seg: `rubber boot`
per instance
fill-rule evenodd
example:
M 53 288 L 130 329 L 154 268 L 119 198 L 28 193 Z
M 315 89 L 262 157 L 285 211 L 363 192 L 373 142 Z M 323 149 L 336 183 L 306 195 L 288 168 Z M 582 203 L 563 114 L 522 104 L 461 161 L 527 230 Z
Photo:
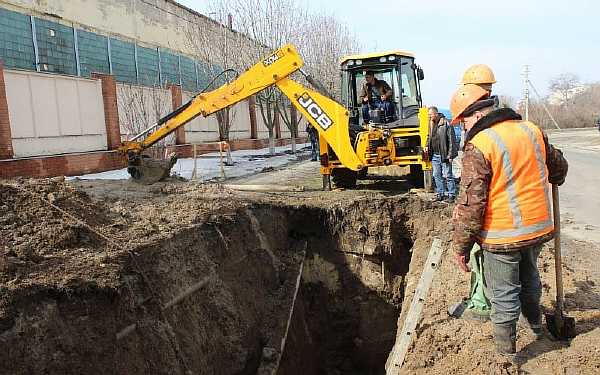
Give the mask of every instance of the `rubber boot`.
M 494 324 L 494 339 L 496 350 L 499 354 L 512 358 L 514 358 L 516 351 L 516 322 L 503 325 Z
M 521 312 L 527 321 L 531 330 L 532 330 L 535 335 L 537 340 L 543 339 L 544 335 L 542 325 L 542 316 L 541 309 L 539 304 L 526 303 L 522 303 L 521 308 Z

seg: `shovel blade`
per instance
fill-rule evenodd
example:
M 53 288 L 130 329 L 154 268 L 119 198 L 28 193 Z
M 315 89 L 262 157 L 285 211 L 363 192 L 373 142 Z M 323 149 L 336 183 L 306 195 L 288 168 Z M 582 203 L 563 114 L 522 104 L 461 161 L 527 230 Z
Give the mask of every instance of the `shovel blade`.
M 556 316 L 556 314 L 545 314 L 547 328 L 554 337 L 560 340 L 568 340 L 574 338 L 576 335 L 575 324 L 575 320 L 574 318 L 562 315 L 563 316 Z

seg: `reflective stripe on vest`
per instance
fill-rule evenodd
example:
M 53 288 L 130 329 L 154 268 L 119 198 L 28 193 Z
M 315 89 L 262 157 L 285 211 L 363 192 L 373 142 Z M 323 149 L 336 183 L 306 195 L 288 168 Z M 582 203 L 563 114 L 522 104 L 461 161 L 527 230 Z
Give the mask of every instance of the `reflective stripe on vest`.
M 482 243 L 495 244 L 507 244 L 535 238 L 550 232 L 553 230 L 544 144 L 541 132 L 536 126 L 529 122 L 505 121 L 480 132 L 471 141 L 483 154 L 492 167 L 492 178 L 488 191 L 488 199 L 482 231 L 479 236 Z
M 537 166 L 540 174 L 546 182 L 548 179 L 546 165 L 545 150 L 542 152 L 540 144 L 537 140 L 536 135 L 532 129 L 528 126 L 522 123 L 518 125 L 528 136 L 531 142 L 535 147 L 535 153 Z M 543 186 L 546 199 L 546 204 L 548 208 L 549 212 L 551 205 L 549 187 L 549 183 L 544 183 Z M 549 220 L 553 225 L 553 220 L 549 218 Z M 543 143 L 543 136 L 542 141 Z

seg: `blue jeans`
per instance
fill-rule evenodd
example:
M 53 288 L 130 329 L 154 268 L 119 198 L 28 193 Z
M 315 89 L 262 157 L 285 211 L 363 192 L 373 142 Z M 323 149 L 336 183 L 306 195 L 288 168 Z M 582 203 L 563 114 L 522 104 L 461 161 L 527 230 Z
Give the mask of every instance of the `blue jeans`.
M 432 159 L 433 175 L 435 182 L 435 191 L 437 195 L 441 197 L 446 196 L 451 197 L 455 197 L 456 191 L 455 180 L 452 173 L 452 166 L 450 162 L 442 162 L 442 157 L 438 154 L 433 154 Z
M 318 136 L 312 136 L 310 137 L 311 147 L 311 159 L 312 161 L 316 161 L 318 160 L 319 152 L 319 147 Z
M 521 312 L 531 326 L 539 326 L 541 322 L 541 315 L 540 302 L 542 291 L 542 286 L 537 266 L 537 262 L 542 246 L 536 245 L 512 252 L 494 253 L 483 250 L 483 267 L 486 293 L 491 302 L 492 308 L 490 319 L 496 325 L 503 326 L 515 324 L 518 320 Z
M 369 122 L 370 120 L 369 109 L 383 109 L 386 119 L 386 121 L 390 121 L 394 118 L 395 112 L 395 107 L 393 102 L 387 101 L 374 100 L 371 104 L 363 103 L 362 108 L 363 122 Z

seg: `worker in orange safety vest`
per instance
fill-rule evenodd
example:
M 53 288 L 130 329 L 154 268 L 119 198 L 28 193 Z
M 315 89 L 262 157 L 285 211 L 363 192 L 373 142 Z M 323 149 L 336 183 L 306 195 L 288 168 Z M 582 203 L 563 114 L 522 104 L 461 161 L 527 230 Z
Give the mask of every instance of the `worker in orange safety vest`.
M 454 229 L 452 243 L 455 259 L 460 269 L 467 272 L 470 252 L 474 244 L 478 243 L 483 251 L 483 272 L 486 282 L 486 293 L 492 304 L 491 320 L 494 326 L 494 340 L 497 352 L 512 357 L 516 352 L 516 326 L 520 313 L 524 315 L 532 330 L 538 337 L 542 336 L 540 300 L 542 291 L 537 262 L 542 245 L 553 237 L 553 225 L 548 182 L 561 185 L 566 177 L 568 166 L 561 151 L 549 144 L 546 135 L 533 123 L 522 120 L 520 115 L 510 108 L 497 108 L 488 91 L 476 84 L 467 84 L 460 87 L 452 97 L 450 105 L 454 123 L 463 121 L 466 132 L 460 193 L 453 214 Z
M 481 321 L 488 321 L 491 310 L 491 304 L 485 293 L 484 287 L 485 281 L 482 271 L 482 251 L 479 245 L 475 244 L 470 253 L 470 261 L 469 266 L 471 271 L 470 280 L 469 297 L 457 302 L 451 304 L 448 309 L 448 314 L 454 318 L 473 319 Z M 492 85 L 497 82 L 494 74 L 491 68 L 485 64 L 474 64 L 467 68 L 464 72 L 460 83 L 464 85 L 471 84 L 475 84 L 487 91 L 487 95 L 494 99 L 498 97 L 492 96 Z M 462 128 L 461 135 L 461 144 L 457 156 L 453 161 L 452 169 L 457 172 L 457 176 L 461 177 L 463 150 L 465 135 L 465 131 L 462 124 L 456 124 Z M 499 105 L 498 100 L 494 104 Z

